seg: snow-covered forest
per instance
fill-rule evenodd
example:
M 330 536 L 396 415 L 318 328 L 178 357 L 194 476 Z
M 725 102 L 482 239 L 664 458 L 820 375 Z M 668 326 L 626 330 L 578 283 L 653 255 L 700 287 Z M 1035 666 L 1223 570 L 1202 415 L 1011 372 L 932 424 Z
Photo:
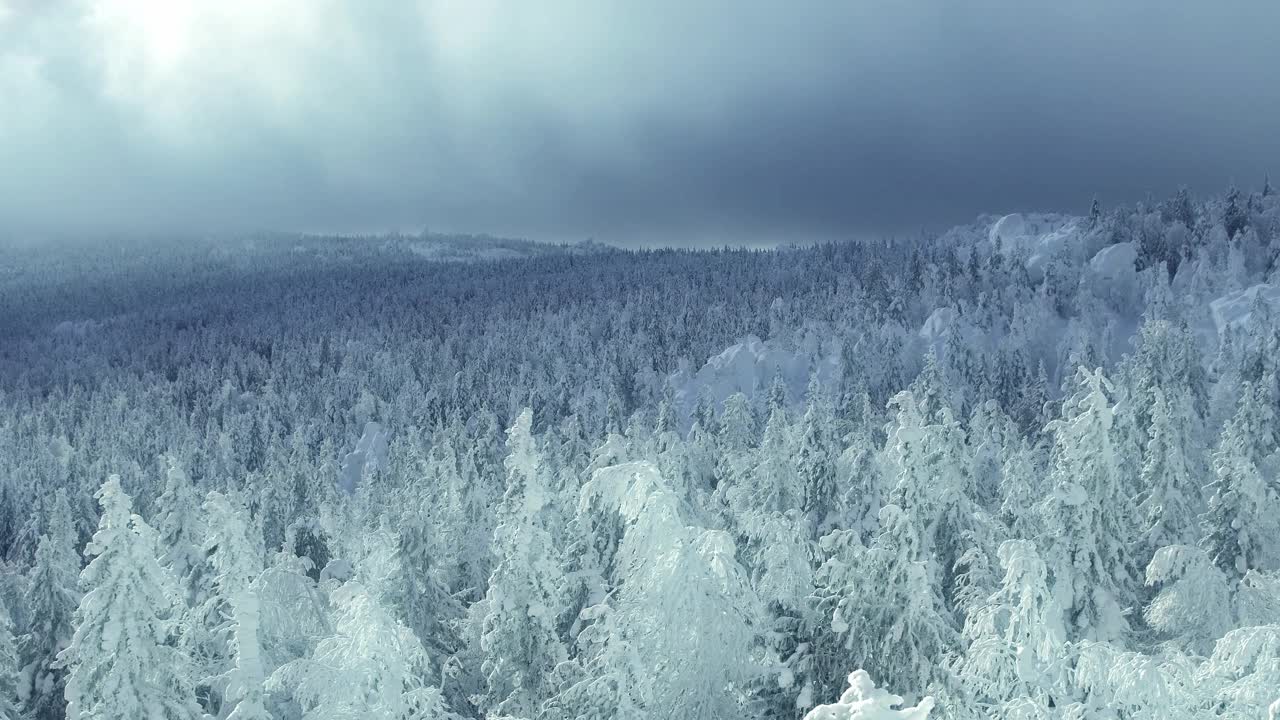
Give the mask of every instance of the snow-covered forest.
M 287 720 L 498 718 L 537 720 L 812 718 L 1081 719 L 1265 718 L 1280 708 L 1280 197 L 1270 186 L 1200 199 L 1189 194 L 1083 215 L 988 216 L 936 236 L 767 250 L 630 250 L 430 236 L 142 240 L 0 247 L 0 719 Z

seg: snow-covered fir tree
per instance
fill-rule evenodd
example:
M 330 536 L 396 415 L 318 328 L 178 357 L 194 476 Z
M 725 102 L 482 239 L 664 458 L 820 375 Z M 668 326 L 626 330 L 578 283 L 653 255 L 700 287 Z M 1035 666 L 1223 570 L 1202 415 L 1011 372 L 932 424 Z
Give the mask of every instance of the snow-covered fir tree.
M 6 604 L 0 600 L 0 718 L 18 720 L 22 717 L 20 703 L 20 680 L 19 659 L 13 631 L 13 622 Z
M 90 560 L 81 575 L 82 598 L 75 614 L 76 630 L 68 647 L 59 655 L 59 664 L 69 669 L 66 685 L 67 718 L 86 720 L 132 717 L 150 720 L 187 720 L 198 717 L 188 661 L 173 644 L 177 600 L 175 582 L 159 564 L 156 533 L 132 509 L 132 499 L 123 491 L 118 476 L 110 476 L 96 494 L 102 511 L 99 527 L 85 551 Z
M 74 615 L 80 600 L 79 579 L 81 564 L 76 549 L 76 538 L 65 490 L 58 490 L 54 500 L 46 534 L 41 536 L 32 567 L 28 573 L 24 603 L 26 608 L 27 632 L 22 635 L 19 642 L 23 664 L 23 680 L 27 683 L 23 693 L 28 712 L 37 720 L 60 720 L 65 714 L 65 669 L 57 667 L 57 655 L 68 646 L 74 631 Z
M 1247 383 L 1242 389 L 1238 411 L 1224 430 L 1218 446 L 1213 455 L 1214 478 L 1209 487 L 1208 509 L 1203 518 L 1204 536 L 1202 542 L 1216 565 L 1234 578 L 1242 577 L 1249 569 L 1277 569 L 1280 551 L 1270 540 L 1280 531 L 1280 494 L 1266 472 L 1274 451 L 1268 429 L 1274 418 L 1263 385 Z
M 1114 409 L 1108 394 L 1112 386 L 1100 370 L 1080 370 L 1077 377 L 1078 390 L 1063 403 L 1063 417 L 1053 424 L 1054 444 L 1050 475 L 1052 490 L 1041 506 L 1047 547 L 1046 560 L 1070 638 L 1120 639 L 1130 626 L 1124 612 L 1134 597 L 1134 583 L 1130 545 L 1137 536 L 1136 519 L 1111 440 Z
M 540 458 L 531 435 L 532 412 L 525 408 L 508 431 L 507 488 L 498 515 L 493 547 L 497 559 L 484 601 L 486 613 L 482 621 L 480 644 L 485 657 L 484 671 L 489 686 L 487 704 L 493 713 L 518 717 L 530 717 L 550 694 L 546 683 L 554 667 L 568 657 L 558 632 L 556 620 L 565 590 L 558 549 L 554 546 L 550 530 L 546 526 L 544 509 L 549 499 Z

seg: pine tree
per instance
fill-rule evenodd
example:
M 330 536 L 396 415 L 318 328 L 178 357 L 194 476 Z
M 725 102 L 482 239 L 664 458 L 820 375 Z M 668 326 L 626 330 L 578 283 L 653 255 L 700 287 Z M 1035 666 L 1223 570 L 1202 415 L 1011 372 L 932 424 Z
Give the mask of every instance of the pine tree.
M 543 708 L 544 717 L 570 720 L 643 720 L 649 716 L 646 709 L 652 703 L 651 696 L 653 690 L 630 637 L 631 631 L 617 622 L 616 613 L 606 602 L 583 609 L 581 616 L 586 625 L 577 637 L 582 663 L 582 675 L 573 681 Z
M 344 720 L 358 718 L 372 720 L 433 720 L 445 716 L 439 690 L 424 681 L 430 671 L 427 655 L 411 631 L 396 620 L 359 581 L 351 580 L 337 588 L 331 595 L 334 617 L 333 634 L 320 641 L 311 656 L 290 662 L 276 670 L 266 683 L 269 690 L 288 690 L 301 707 L 307 720 Z
M 488 708 L 500 714 L 530 717 L 550 693 L 546 683 L 556 665 L 568 658 L 556 627 L 564 585 L 558 555 L 544 521 L 543 510 L 548 499 L 539 456 L 531 434 L 532 412 L 525 408 L 508 431 L 507 489 L 498 512 L 499 522 L 494 539 L 494 551 L 498 558 L 489 582 L 480 641 L 485 657 L 483 671 L 489 684 Z
M 741 488 L 750 470 L 751 453 L 756 443 L 756 422 L 746 396 L 741 393 L 734 393 L 726 399 L 719 423 L 720 432 L 716 445 L 717 451 L 715 461 L 715 497 L 720 506 L 726 505 L 729 492 L 735 488 Z
M 925 563 L 930 581 L 952 604 L 958 560 L 971 548 L 974 538 L 988 536 L 986 515 L 973 503 L 972 462 L 962 429 L 952 416 L 949 405 L 940 402 L 933 418 L 923 415 L 927 405 L 921 402 L 916 390 L 901 393 L 890 403 L 898 408 L 898 415 L 886 444 L 884 468 L 894 473 L 894 485 L 888 499 L 906 513 L 921 544 L 920 557 Z
M 750 653 L 760 619 L 758 603 L 737 560 L 733 542 L 724 532 L 689 530 L 665 533 L 663 538 L 646 531 L 625 541 L 642 545 L 631 550 L 640 563 L 628 564 L 618 603 L 619 626 L 640 630 L 633 644 L 653 686 L 652 717 L 730 717 L 744 708 L 746 686 L 756 670 Z M 675 508 L 665 501 L 648 505 L 645 511 L 673 515 Z M 671 622 L 675 618 L 684 618 L 686 622 Z
M 261 529 L 252 522 L 242 496 L 210 492 L 204 504 L 209 535 L 205 543 L 215 575 L 220 617 L 228 618 L 218 630 L 225 638 L 230 664 L 216 679 L 221 691 L 220 709 L 229 720 L 264 720 L 269 717 L 264 707 L 263 686 L 265 679 L 259 630 L 261 619 L 261 605 L 258 594 L 258 584 L 263 571 L 263 554 Z
M 311 559 L 297 548 L 300 525 L 294 524 L 286 528 L 284 545 L 270 558 L 254 589 L 260 602 L 261 614 L 259 633 L 264 659 L 264 667 L 277 667 L 302 657 L 322 639 L 332 634 L 332 627 L 325 598 L 312 577 L 314 569 Z
M 1248 224 L 1247 206 L 1241 201 L 1239 188 L 1232 186 L 1228 191 L 1225 199 L 1222 220 L 1229 239 L 1234 239 Z
M 50 519 L 46 524 L 49 534 L 41 535 L 35 556 L 35 563 L 29 572 L 25 600 L 28 618 L 28 632 L 19 640 L 24 669 L 23 678 L 29 685 L 26 690 L 28 712 L 37 720 L 60 720 L 65 716 L 66 702 L 64 696 L 66 670 L 56 667 L 58 654 L 69 644 L 74 631 L 74 615 L 80 599 L 78 584 L 80 561 L 75 551 L 76 534 L 71 519 L 65 491 L 60 489 L 55 496 Z
M 116 720 L 120 718 L 145 718 L 149 720 L 189 720 L 200 715 L 194 701 L 187 659 L 171 644 L 177 594 L 172 580 L 159 565 L 155 532 L 139 517 L 131 513 L 132 499 L 121 489 L 119 477 L 111 475 L 96 494 L 103 512 L 97 531 L 85 551 L 91 559 L 80 580 L 85 593 L 76 612 L 76 630 L 69 646 L 59 656 L 59 665 L 71 668 L 67 680 L 67 716 L 76 720 Z
M 1274 716 L 1277 688 L 1280 688 L 1280 624 L 1236 629 L 1229 632 L 1216 642 L 1212 654 L 1197 673 L 1200 683 L 1199 692 L 1210 695 L 1214 713 L 1222 718 L 1261 718 L 1265 712 Z
M 448 591 L 440 577 L 438 565 L 433 555 L 435 544 L 429 536 L 429 529 L 422 515 L 422 509 L 418 508 L 404 513 L 399 524 L 398 541 L 397 583 L 392 593 L 408 626 L 414 631 L 433 661 L 440 663 L 459 649 L 460 641 L 455 626 L 464 614 L 464 608 Z
M 1066 615 L 1069 640 L 1078 637 L 1097 639 L 1116 639 L 1129 629 L 1122 611 L 1133 598 L 1135 580 L 1130 547 L 1136 534 L 1135 514 L 1120 475 L 1111 438 L 1114 409 L 1107 395 L 1113 388 L 1100 369 L 1091 372 L 1081 369 L 1077 375 L 1079 390 L 1063 403 L 1063 417 L 1054 423 L 1054 444 L 1050 475 L 1052 491 L 1041 506 L 1045 524 L 1046 561 L 1053 578 L 1055 592 Z
M 1232 626 L 1230 586 L 1227 576 L 1212 563 L 1211 559 L 1202 549 L 1189 545 L 1172 545 L 1159 549 L 1146 569 L 1146 585 L 1161 588 L 1145 609 L 1144 616 L 1149 626 L 1166 638 L 1174 639 L 1192 652 L 1203 653 L 1213 641 L 1222 636 Z
M 165 490 L 156 500 L 159 516 L 156 528 L 163 554 L 160 559 L 162 566 L 170 570 L 177 578 L 185 580 L 195 567 L 203 561 L 200 538 L 203 530 L 200 520 L 199 503 L 193 483 L 181 465 L 173 457 L 166 457 Z
M 0 599 L 0 720 L 18 720 L 22 717 L 19 707 L 19 660 L 13 632 L 13 624 L 6 604 Z
M 778 410 L 785 412 L 789 404 L 789 391 L 780 371 L 773 376 L 767 395 L 767 411 L 772 412 Z
M 1251 384 L 1244 388 L 1239 408 L 1225 429 L 1219 444 L 1213 455 L 1214 479 L 1209 488 L 1208 510 L 1202 519 L 1204 536 L 1201 542 L 1216 566 L 1233 579 L 1238 579 L 1251 569 L 1276 569 L 1280 556 L 1273 540 L 1280 531 L 1280 498 L 1263 475 L 1261 467 L 1271 449 L 1269 426 L 1274 421 L 1262 384 Z
M 751 517 L 759 512 L 783 512 L 801 507 L 802 498 L 797 490 L 799 483 L 789 450 L 791 446 L 785 412 L 780 408 L 775 408 L 770 415 L 759 447 L 755 454 L 756 459 L 749 486 L 740 488 L 730 495 L 730 504 L 736 514 L 738 526 L 748 530 L 751 525 Z
M 845 518 L 841 526 L 856 530 L 861 537 L 869 541 L 876 528 L 879 510 L 884 503 L 891 488 L 877 464 L 877 446 L 869 397 L 864 393 L 861 397 L 861 420 L 845 438 L 845 447 L 835 462 L 841 497 L 839 505 L 844 510 Z
M 1030 701 L 1047 713 L 1048 708 L 1060 704 L 1067 691 L 1066 637 L 1048 580 L 1048 572 L 1033 543 L 1027 540 L 1008 540 L 1001 545 L 998 552 L 1005 574 L 998 589 L 966 618 L 963 634 L 967 647 L 964 653 L 953 661 L 953 669 L 966 688 L 991 717 L 1003 717 L 1010 700 Z
M 809 386 L 806 412 L 801 422 L 793 456 L 801 491 L 801 507 L 814 539 L 823 534 L 832 519 L 839 517 L 842 509 L 838 504 L 840 497 L 835 468 L 835 455 L 834 420 L 825 392 L 818 382 L 818 372 L 812 372 Z
M 597 637 L 594 646 L 604 643 L 611 660 L 606 664 L 588 663 L 588 683 L 609 679 L 626 684 L 614 688 L 645 708 L 645 717 L 731 717 L 744 711 L 748 683 L 755 677 L 757 666 L 752 654 L 761 617 L 759 602 L 736 555 L 736 547 L 727 533 L 688 526 L 680 511 L 681 502 L 652 464 L 642 462 L 599 470 L 584 490 L 584 503 L 614 514 L 623 537 L 608 566 L 610 640 L 606 643 Z M 610 524 L 598 521 L 595 528 L 608 531 Z
M 1175 386 L 1175 395 L 1167 399 L 1164 390 L 1155 387 L 1148 441 L 1140 473 L 1140 493 L 1138 507 L 1143 526 L 1144 556 L 1153 555 L 1157 549 L 1168 545 L 1193 543 L 1199 534 L 1197 520 L 1203 509 L 1204 502 L 1201 493 L 1203 471 L 1197 466 L 1203 450 L 1194 422 L 1194 411 L 1189 395 Z
M 925 688 L 947 681 L 947 672 L 938 659 L 957 648 L 959 637 L 942 597 L 930 579 L 917 529 L 907 512 L 892 503 L 881 510 L 880 531 L 871 547 L 859 560 L 857 571 L 844 588 L 831 620 L 831 629 L 842 638 L 853 657 L 863 658 L 880 676 L 912 688 Z
M 997 516 L 1013 539 L 1032 539 L 1038 537 L 1042 529 L 1041 522 L 1036 505 L 1043 500 L 1043 474 L 1038 466 L 1036 452 L 1026 439 L 1019 438 L 1014 446 L 1008 450 L 1001 466 L 1000 502 Z

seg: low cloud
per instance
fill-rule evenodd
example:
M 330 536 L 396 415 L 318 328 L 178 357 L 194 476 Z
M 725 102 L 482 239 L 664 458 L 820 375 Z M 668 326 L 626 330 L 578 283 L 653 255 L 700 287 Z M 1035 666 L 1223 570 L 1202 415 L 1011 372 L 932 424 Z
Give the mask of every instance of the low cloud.
M 140 0 L 0 0 L 0 226 L 21 232 L 442 229 L 484 231 L 549 239 L 595 238 L 627 243 L 768 242 L 907 232 L 964 221 L 981 212 L 1020 209 L 1084 210 L 1095 193 L 1110 203 L 1166 194 L 1182 183 L 1209 192 L 1232 180 L 1253 185 L 1280 160 L 1280 91 L 1271 76 L 1280 64 L 1280 4 L 1264 0 L 1178 4 L 1089 0 L 1072 3 L 955 2 L 811 4 L 652 1 L 636 4 L 559 1 L 515 4 L 484 0 L 364 3 L 329 0 L 191 0 L 157 3 Z

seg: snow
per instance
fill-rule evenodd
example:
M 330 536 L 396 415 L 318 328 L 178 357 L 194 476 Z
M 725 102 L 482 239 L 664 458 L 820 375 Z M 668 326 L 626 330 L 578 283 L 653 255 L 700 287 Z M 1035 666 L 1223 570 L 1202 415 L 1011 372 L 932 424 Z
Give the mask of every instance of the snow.
M 356 491 L 365 472 L 372 472 L 387 466 L 387 443 L 389 434 L 379 423 L 371 421 L 366 423 L 361 437 L 354 451 L 345 455 L 338 483 L 346 493 L 352 496 Z
M 595 470 L 590 481 L 585 484 L 580 492 L 579 513 L 589 512 L 593 505 L 620 513 L 629 520 L 635 520 L 643 509 L 645 499 L 655 493 L 665 491 L 667 487 L 658 468 L 651 462 L 636 461 Z
M 805 720 L 926 720 L 935 703 L 932 697 L 924 697 L 916 707 L 894 709 L 904 703 L 903 698 L 876 686 L 866 671 L 859 669 L 849 675 L 849 689 L 844 692 L 837 703 L 817 706 L 805 716 Z
M 1253 305 L 1259 296 L 1270 306 L 1274 308 L 1280 307 L 1280 285 L 1260 283 L 1244 290 L 1229 293 L 1210 302 L 1210 311 L 1215 328 L 1220 333 L 1229 326 L 1238 327 L 1248 322 Z
M 1096 296 L 1110 301 L 1112 307 L 1123 314 L 1128 314 L 1140 305 L 1141 297 L 1140 284 L 1136 264 L 1138 255 L 1136 246 L 1129 242 L 1110 245 L 1103 248 L 1089 261 L 1087 277 Z
M 1019 213 L 1002 216 L 992 225 L 989 235 L 989 239 L 993 244 L 998 240 L 1005 243 L 1015 239 L 1020 239 L 1027 235 L 1027 224 L 1023 215 Z
M 824 353 L 816 347 L 788 350 L 773 340 L 765 341 L 751 334 L 709 359 L 696 373 L 678 372 L 669 379 L 675 388 L 676 405 L 686 422 L 692 414 L 702 393 L 707 391 L 718 409 L 730 395 L 740 392 L 753 400 L 767 392 L 776 377 L 781 377 L 786 386 L 790 402 L 796 407 L 803 403 L 812 367 L 817 369 L 819 383 L 828 388 L 834 387 L 839 375 L 839 352 Z
M 1028 214 L 1014 213 L 999 218 L 992 225 L 988 234 L 988 241 L 994 245 L 998 240 L 1003 252 L 1012 253 L 1018 250 L 1025 250 L 1028 255 L 1026 266 L 1034 279 L 1042 277 L 1044 267 L 1060 249 L 1077 241 L 1080 234 L 1079 217 L 1054 214 Z
M 64 320 L 53 327 L 52 333 L 57 336 L 72 339 L 83 339 L 90 334 L 102 327 L 102 323 L 91 319 L 77 321 L 69 320 Z
M 335 558 L 330 560 L 320 574 L 320 581 L 332 580 L 341 583 L 350 580 L 354 575 L 354 565 L 348 560 L 340 558 Z
M 1137 249 L 1132 242 L 1124 242 L 1111 245 L 1100 250 L 1090 261 L 1090 269 L 1096 277 L 1112 280 L 1121 280 L 1136 274 Z
M 951 326 L 957 317 L 957 311 L 951 307 L 943 307 L 933 311 L 923 324 L 918 334 L 928 347 L 940 353 L 942 347 L 950 333 Z

